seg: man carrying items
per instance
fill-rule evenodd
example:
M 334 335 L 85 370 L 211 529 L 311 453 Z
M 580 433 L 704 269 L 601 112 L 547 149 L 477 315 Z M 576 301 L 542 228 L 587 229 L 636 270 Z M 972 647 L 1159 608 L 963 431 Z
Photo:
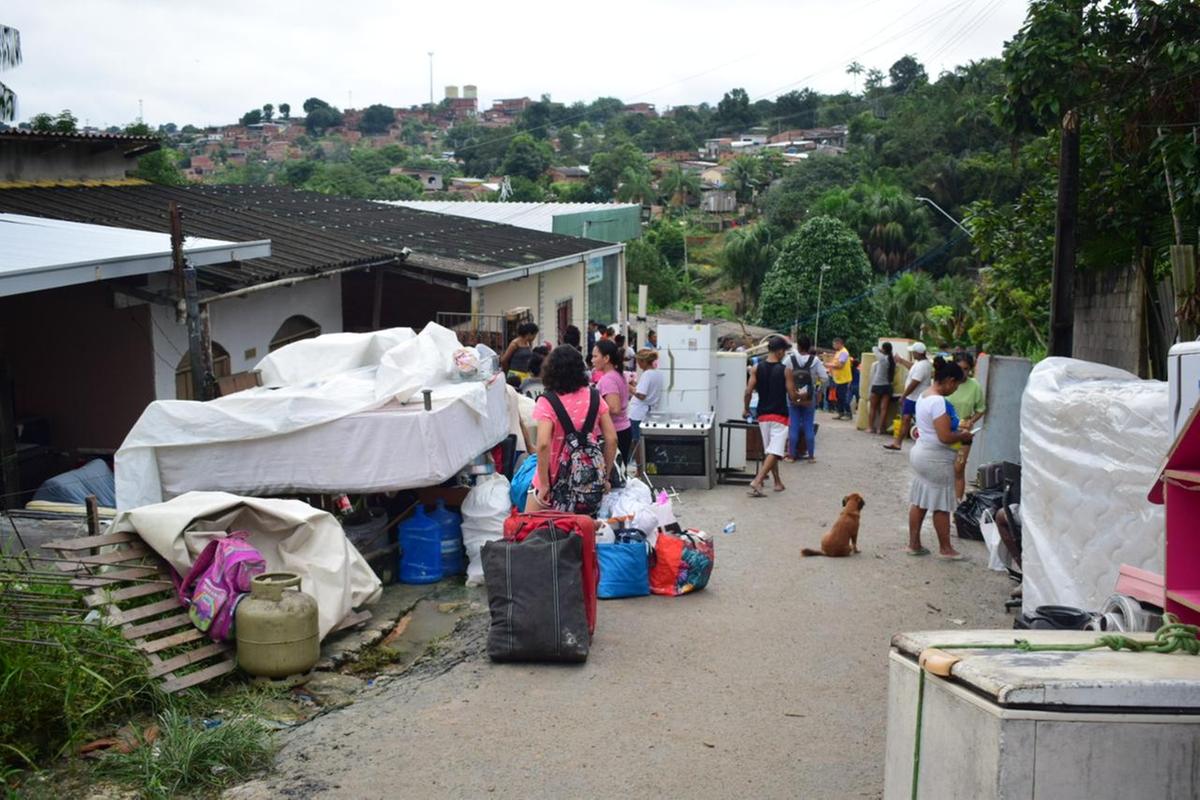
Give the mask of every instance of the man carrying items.
M 828 382 L 829 377 L 823 364 L 812 351 L 811 341 L 805 334 L 797 338 L 796 347 L 784 363 L 791 368 L 796 393 L 789 397 L 789 426 L 787 455 L 784 460 L 790 462 L 800 460 L 806 463 L 813 463 L 815 459 L 815 422 L 817 382 Z M 807 458 L 800 450 L 800 438 L 803 434 Z
M 760 362 L 750 376 L 744 394 L 744 415 L 749 418 L 751 396 L 757 390 L 758 395 L 757 418 L 762 438 L 765 456 L 763 464 L 754 480 L 750 484 L 749 493 L 750 497 L 765 497 L 762 487 L 768 474 L 772 475 L 775 492 L 782 492 L 785 488 L 780 479 L 778 464 L 786 452 L 789 420 L 788 399 L 798 400 L 792 367 L 783 364 L 783 360 L 789 346 L 784 337 L 776 336 L 769 340 L 767 358 Z
M 902 419 L 898 434 L 890 445 L 883 445 L 884 450 L 901 451 L 902 443 L 909 433 L 915 413 L 916 401 L 931 386 L 933 375 L 932 363 L 928 359 L 925 345 L 919 341 L 908 347 L 913 357 L 912 362 L 895 355 L 896 361 L 909 368 L 908 382 L 902 397 Z
M 838 420 L 851 419 L 850 406 L 851 384 L 853 380 L 853 364 L 849 352 L 846 348 L 843 339 L 836 336 L 833 340 L 833 345 L 835 352 L 833 358 L 825 364 L 836 387 Z

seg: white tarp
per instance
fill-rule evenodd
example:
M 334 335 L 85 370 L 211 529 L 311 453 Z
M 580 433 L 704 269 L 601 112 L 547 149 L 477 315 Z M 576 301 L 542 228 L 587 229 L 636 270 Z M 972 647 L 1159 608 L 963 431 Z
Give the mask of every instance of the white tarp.
M 321 639 L 354 608 L 377 601 L 382 585 L 365 560 L 349 542 L 335 517 L 299 501 L 242 497 L 221 492 L 191 492 L 164 503 L 144 506 L 119 514 L 110 527 L 108 532 L 135 532 L 183 576 L 210 539 L 222 537 L 228 530 L 250 530 L 249 542 L 262 553 L 269 572 L 292 572 L 301 576 L 301 589 L 317 601 Z
M 1075 359 L 1049 358 L 1036 365 L 1026 386 L 1021 409 L 1023 609 L 1028 612 L 1043 604 L 1058 604 L 1098 611 L 1113 588 L 1122 563 L 1162 573 L 1163 507 L 1151 504 L 1146 496 L 1172 443 L 1166 382 L 1143 380 L 1123 370 Z
M 206 488 L 251 492 L 358 491 L 411 488 L 439 483 L 467 464 L 474 456 L 503 439 L 509 430 L 502 382 L 454 381 L 453 354 L 461 347 L 452 332 L 431 322 L 418 336 L 407 328 L 369 334 L 333 334 L 299 342 L 272 353 L 262 364 L 274 383 L 207 402 L 158 400 L 147 407 L 119 449 L 115 459 L 117 506 L 121 511 L 156 502 L 185 491 Z M 434 413 L 424 413 L 422 389 L 432 390 Z M 259 480 L 256 473 L 276 461 L 273 479 Z M 307 357 L 320 377 L 309 380 L 302 367 Z M 164 483 L 163 459 L 174 482 Z M 316 480 L 288 481 L 287 475 L 307 476 Z M 221 474 L 228 483 L 211 481 L 207 474 Z M 378 354 L 375 365 L 362 363 Z M 339 465 L 349 471 L 334 473 Z

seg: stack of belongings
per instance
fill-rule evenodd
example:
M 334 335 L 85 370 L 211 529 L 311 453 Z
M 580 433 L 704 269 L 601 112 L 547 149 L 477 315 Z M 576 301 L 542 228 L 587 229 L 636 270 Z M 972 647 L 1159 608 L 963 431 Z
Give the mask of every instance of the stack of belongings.
M 700 530 L 682 530 L 675 518 L 670 499 L 664 491 L 655 499 L 648 485 L 632 477 L 602 497 L 593 509 L 582 503 L 567 511 L 519 512 L 515 507 L 503 524 L 503 538 L 483 543 L 480 551 L 491 616 L 488 651 L 492 660 L 582 662 L 587 658 L 596 626 L 597 600 L 652 595 L 678 596 L 703 589 L 709 581 L 715 558 L 712 538 Z

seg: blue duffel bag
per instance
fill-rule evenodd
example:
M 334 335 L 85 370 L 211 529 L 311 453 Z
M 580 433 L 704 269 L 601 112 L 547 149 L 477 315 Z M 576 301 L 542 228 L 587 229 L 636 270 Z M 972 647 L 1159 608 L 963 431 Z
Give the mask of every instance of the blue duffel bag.
M 597 596 L 602 599 L 642 596 L 650 595 L 648 554 L 645 542 L 631 541 L 632 542 L 600 543 L 595 546 L 600 575 Z

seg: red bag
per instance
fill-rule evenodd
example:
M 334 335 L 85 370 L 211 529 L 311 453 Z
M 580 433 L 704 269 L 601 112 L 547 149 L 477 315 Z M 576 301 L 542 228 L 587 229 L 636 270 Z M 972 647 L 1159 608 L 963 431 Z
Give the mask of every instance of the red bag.
M 678 596 L 703 589 L 709 583 L 715 559 L 713 542 L 709 536 L 699 531 L 689 530 L 678 534 L 660 531 L 656 541 L 654 562 L 650 572 L 650 591 L 657 595 Z
M 595 520 L 587 516 L 551 511 L 521 513 L 514 509 L 504 524 L 503 535 L 505 540 L 521 542 L 531 533 L 539 528 L 552 527 L 565 532 L 580 535 L 583 541 L 582 575 L 585 606 L 589 634 L 594 634 L 597 614 L 597 595 L 599 576 L 595 542 Z

